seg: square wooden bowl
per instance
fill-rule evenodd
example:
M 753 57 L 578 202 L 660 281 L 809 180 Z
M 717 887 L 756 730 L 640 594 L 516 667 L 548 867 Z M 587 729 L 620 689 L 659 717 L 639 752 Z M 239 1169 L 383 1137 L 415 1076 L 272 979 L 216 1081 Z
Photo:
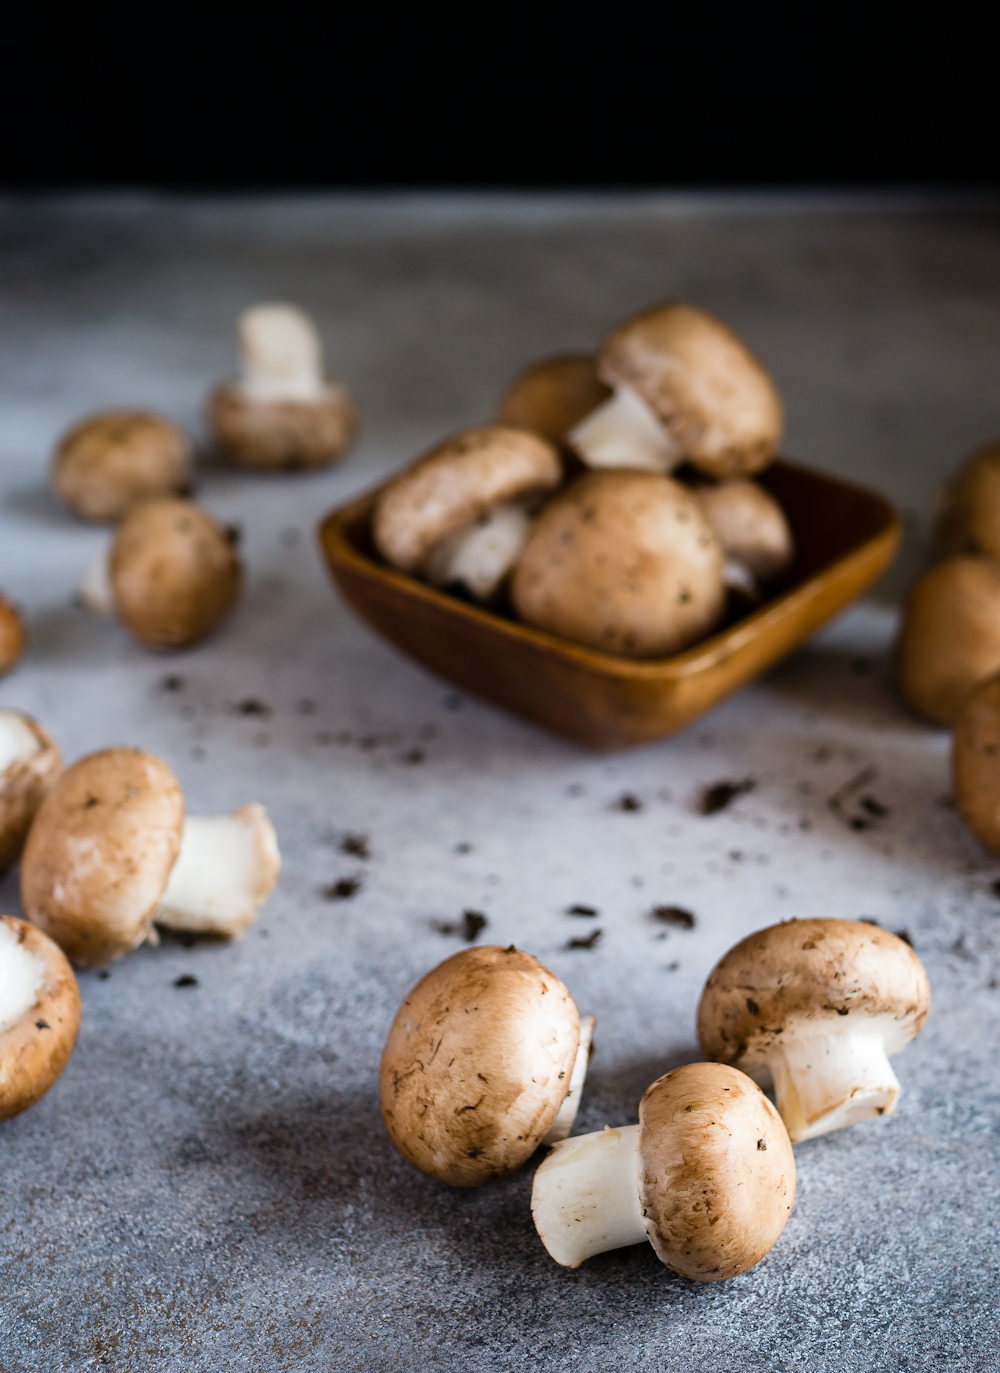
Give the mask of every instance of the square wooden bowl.
M 894 507 L 878 493 L 795 463 L 778 459 L 758 478 L 783 507 L 794 534 L 797 557 L 780 590 L 754 611 L 682 653 L 656 660 L 632 660 L 587 648 L 466 602 L 384 564 L 371 541 L 371 514 L 379 490 L 369 492 L 326 516 L 318 533 L 333 579 L 355 612 L 389 641 L 450 682 L 561 735 L 600 751 L 626 748 L 671 734 L 774 664 L 862 593 L 892 561 L 900 538 L 900 519 Z

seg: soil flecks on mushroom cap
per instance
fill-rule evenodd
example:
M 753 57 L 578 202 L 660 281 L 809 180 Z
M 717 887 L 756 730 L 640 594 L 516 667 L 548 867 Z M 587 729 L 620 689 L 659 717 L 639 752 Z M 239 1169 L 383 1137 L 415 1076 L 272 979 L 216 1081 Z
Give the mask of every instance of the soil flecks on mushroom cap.
M 748 777 L 737 781 L 725 780 L 706 786 L 700 794 L 697 808 L 699 814 L 706 816 L 718 813 L 726 809 L 734 800 L 755 790 L 757 783 L 756 779 Z

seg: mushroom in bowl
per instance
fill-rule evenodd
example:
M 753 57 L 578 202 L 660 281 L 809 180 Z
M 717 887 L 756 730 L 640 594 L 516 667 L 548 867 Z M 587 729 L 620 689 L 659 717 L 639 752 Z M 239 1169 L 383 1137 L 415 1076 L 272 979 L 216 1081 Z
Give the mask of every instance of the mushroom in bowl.
M 81 1008 L 77 982 L 64 954 L 49 937 L 25 921 L 0 914 L 0 1123 L 34 1105 L 58 1080 L 74 1048 L 80 1024 Z
M 178 778 L 162 760 L 137 748 L 115 747 L 89 755 L 67 769 L 43 799 L 29 833 L 20 868 L 22 901 L 29 920 L 52 937 L 78 966 L 98 966 L 123 955 L 151 936 L 154 923 L 195 933 L 228 936 L 240 934 L 251 925 L 277 881 L 281 865 L 274 830 L 262 806 L 254 802 L 226 816 L 187 817 Z
M 796 1172 L 791 1145 L 780 1116 L 755 1083 L 736 1069 L 715 1063 L 696 1063 L 677 1068 L 648 1087 L 639 1106 L 639 1124 L 575 1136 L 557 1144 L 535 1172 L 531 1206 L 537 1231 L 550 1255 L 565 1267 L 575 1268 L 593 1255 L 649 1240 L 662 1264 L 690 1280 L 706 1282 L 730 1279 L 761 1262 L 780 1236 L 794 1201 Z
M 718 962 L 707 979 L 698 1010 L 698 1038 L 706 1058 L 736 1066 L 768 1086 L 773 1081 L 779 1111 L 792 1141 L 806 1140 L 869 1119 L 894 1113 L 901 1088 L 888 1060 L 916 1036 L 929 1015 L 930 991 L 926 972 L 912 948 L 898 937 L 870 923 L 833 919 L 803 919 L 765 928 L 743 939 Z
M 0 875 L 20 857 L 29 828 L 43 798 L 61 769 L 61 756 L 55 741 L 37 721 L 20 711 L 2 708 L 0 712 Z
M 397 1012 L 382 1056 L 379 1079 L 382 1112 L 391 1140 L 401 1154 L 426 1174 L 457 1187 L 473 1187 L 503 1178 L 523 1165 L 542 1141 L 564 1138 L 572 1127 L 586 1071 L 594 1020 L 580 1017 L 568 988 L 533 957 L 513 947 L 485 946 L 462 951 L 437 966 L 412 989 Z
M 497 415 L 498 424 L 531 430 L 558 446 L 564 445 L 568 434 L 580 421 L 611 398 L 612 389 L 599 378 L 594 357 L 589 354 L 562 354 L 532 364 L 517 376 L 504 393 Z
M 192 445 L 186 433 L 165 418 L 147 411 L 115 410 L 91 416 L 74 425 L 60 440 L 52 461 L 50 484 L 55 495 L 78 517 L 92 522 L 113 522 L 122 518 L 133 506 L 145 500 L 188 492 L 191 481 Z
M 25 638 L 22 620 L 18 610 L 0 593 L 0 677 L 9 671 L 17 662 L 23 653 Z
M 325 467 L 340 458 L 351 444 L 357 425 L 356 411 L 345 389 L 325 376 L 320 337 L 312 320 L 298 308 L 284 304 L 265 304 L 248 309 L 239 317 L 238 330 L 242 361 L 242 379 L 222 384 L 210 394 L 208 415 L 210 428 L 217 445 L 240 466 L 262 470 L 292 471 Z

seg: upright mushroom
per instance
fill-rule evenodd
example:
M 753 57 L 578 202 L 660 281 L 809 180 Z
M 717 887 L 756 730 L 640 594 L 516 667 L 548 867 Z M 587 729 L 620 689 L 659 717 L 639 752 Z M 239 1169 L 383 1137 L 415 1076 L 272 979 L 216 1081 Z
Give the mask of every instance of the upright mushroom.
M 0 709 L 0 874 L 7 870 L 20 856 L 30 825 L 46 792 L 51 786 L 61 767 L 59 748 L 47 731 L 32 717 L 14 709 Z
M 80 518 L 97 522 L 117 521 L 140 501 L 185 493 L 191 482 L 192 444 L 185 433 L 165 418 L 147 411 L 113 410 L 91 416 L 75 424 L 59 441 L 52 463 L 49 481 L 56 496 Z
M 683 1277 L 704 1282 L 728 1279 L 755 1267 L 773 1246 L 782 1231 L 794 1201 L 796 1171 L 790 1141 L 778 1113 L 756 1085 L 740 1071 L 718 1064 L 699 1063 L 677 1068 L 648 1087 L 639 1107 L 639 1124 L 577 1136 L 556 1145 L 534 1174 L 531 1212 L 543 1244 L 556 1262 L 573 1269 L 595 1254 L 649 1240 L 662 1263 Z
M 666 476 L 635 471 L 589 472 L 554 498 L 536 520 L 511 581 L 512 600 L 519 615 L 529 624 L 603 651 L 635 658 L 655 657 L 677 652 L 709 633 L 719 620 L 724 606 L 722 550 L 695 497 L 686 487 Z
M 887 1058 L 905 1048 L 926 1022 L 931 994 L 926 973 L 914 950 L 897 936 L 869 923 L 832 919 L 803 919 L 772 926 L 749 935 L 726 954 L 709 974 L 698 1010 L 698 1039 L 707 1058 L 739 1067 L 764 1084 L 773 1081 L 779 1110 L 792 1141 L 806 1140 L 877 1116 L 890 1115 L 896 1110 L 900 1086 Z
M 88 755 L 66 770 L 45 797 L 32 825 L 22 859 L 21 892 L 25 912 L 80 966 L 98 966 L 126 953 L 150 937 L 153 924 L 206 934 L 235 935 L 251 925 L 277 880 L 281 864 L 274 831 L 262 806 L 253 803 L 227 816 L 185 818 L 183 793 L 173 772 L 162 760 L 137 748 L 116 747 Z
M 24 649 L 24 631 L 22 621 L 17 609 L 0 593 L 0 677 L 9 671 L 19 659 Z
M 249 468 L 279 470 L 311 469 L 328 465 L 343 455 L 353 438 L 357 424 L 356 411 L 345 389 L 324 376 L 321 339 L 313 322 L 302 310 L 287 304 L 267 304 L 247 309 L 239 318 L 238 328 L 243 368 L 242 379 L 218 386 L 209 398 L 209 425 L 217 443 L 236 463 Z
M 592 1021 L 581 1023 L 574 1000 L 562 982 L 529 955 L 512 947 L 486 946 L 466 949 L 441 963 L 412 988 L 397 1012 L 381 1059 L 379 1086 L 382 1114 L 394 1146 L 415 1166 L 440 1181 L 463 1187 L 477 1186 L 506 1176 L 524 1164 L 545 1137 L 568 1133 L 575 1115 L 586 1067 Z
M 64 954 L 50 938 L 23 920 L 0 915 L 0 1123 L 35 1104 L 59 1078 L 74 1048 L 80 1024 L 81 1008 L 77 982 Z
M 460 432 L 431 449 L 387 486 L 379 497 L 373 516 L 373 538 L 385 560 L 404 571 L 419 574 L 438 585 L 462 584 L 476 599 L 489 600 L 521 554 L 531 525 L 531 510 L 538 497 L 554 488 L 562 478 L 562 466 L 554 446 L 531 432 L 502 426 L 490 426 Z
M 613 396 L 580 421 L 567 436 L 586 464 L 595 467 L 626 467 L 666 473 L 684 459 L 712 478 L 729 479 L 751 475 L 771 462 L 781 436 L 783 417 L 780 399 L 768 373 L 727 326 L 704 310 L 682 303 L 668 303 L 640 313 L 617 328 L 605 342 L 598 358 L 599 378 L 613 389 Z

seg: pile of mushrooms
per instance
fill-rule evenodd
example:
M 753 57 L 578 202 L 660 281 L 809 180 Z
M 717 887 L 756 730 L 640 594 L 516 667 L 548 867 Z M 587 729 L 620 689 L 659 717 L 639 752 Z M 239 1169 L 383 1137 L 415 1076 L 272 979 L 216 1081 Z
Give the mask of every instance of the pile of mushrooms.
M 650 658 L 681 651 L 717 629 L 727 610 L 727 589 L 752 604 L 788 569 L 794 552 L 791 531 L 778 503 L 752 478 L 773 459 L 781 433 L 783 411 L 767 372 L 727 327 L 700 308 L 668 303 L 628 320 L 610 335 L 596 359 L 581 354 L 557 357 L 532 366 L 507 389 L 495 426 L 460 432 L 421 457 L 381 492 L 373 514 L 373 537 L 380 554 L 395 568 L 514 614 L 527 623 L 595 649 L 632 658 Z

